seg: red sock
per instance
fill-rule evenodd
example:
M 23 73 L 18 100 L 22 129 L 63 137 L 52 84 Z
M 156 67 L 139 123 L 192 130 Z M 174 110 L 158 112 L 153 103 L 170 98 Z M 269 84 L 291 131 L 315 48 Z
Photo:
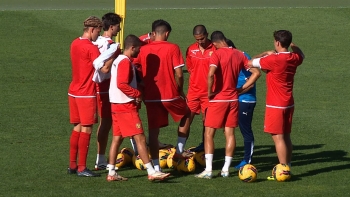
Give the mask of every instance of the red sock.
M 70 139 L 70 163 L 69 167 L 72 169 L 76 169 L 77 167 L 77 157 L 78 147 L 79 137 L 81 132 L 78 132 L 73 130 Z
M 80 134 L 78 148 L 79 159 L 78 160 L 78 170 L 79 172 L 83 171 L 86 167 L 86 163 L 88 151 L 89 147 L 90 139 L 91 134 L 86 133 L 82 132 Z

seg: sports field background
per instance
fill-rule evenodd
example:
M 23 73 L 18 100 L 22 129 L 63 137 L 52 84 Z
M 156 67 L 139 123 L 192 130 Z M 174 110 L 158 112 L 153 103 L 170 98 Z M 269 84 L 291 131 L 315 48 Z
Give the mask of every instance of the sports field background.
M 349 55 L 350 47 L 350 2 L 345 0 L 332 1 L 328 0 L 264 1 L 255 0 L 239 1 L 209 0 L 197 1 L 192 0 L 166 1 L 157 0 L 139 1 L 127 0 L 127 13 L 125 35 L 131 33 L 140 35 L 150 31 L 151 23 L 156 19 L 162 18 L 170 22 L 173 28 L 169 40 L 178 44 L 183 52 L 193 42 L 192 31 L 193 26 L 200 23 L 206 25 L 209 31 L 222 30 L 226 36 L 234 41 L 237 47 L 253 55 L 273 48 L 272 31 L 280 29 L 287 29 L 292 31 L 295 43 L 301 47 L 306 56 L 304 63 L 297 71 L 294 90 L 296 108 L 294 117 L 292 138 L 295 146 L 292 165 L 293 179 L 287 183 L 270 182 L 265 180 L 277 160 L 271 136 L 262 133 L 266 87 L 264 74 L 259 80 L 257 86 L 258 101 L 254 116 L 253 125 L 256 142 L 256 146 L 253 163 L 258 169 L 258 182 L 251 184 L 246 184 L 239 181 L 236 170 L 231 168 L 231 177 L 224 179 L 219 177 L 211 180 L 196 180 L 193 174 L 179 174 L 175 172 L 168 181 L 161 183 L 148 183 L 145 171 L 139 171 L 131 167 L 119 170 L 121 174 L 130 178 L 127 182 L 106 183 L 105 173 L 99 178 L 90 179 L 67 175 L 69 138 L 72 127 L 69 123 L 67 93 L 71 77 L 69 54 L 69 47 L 72 40 L 82 34 L 82 21 L 90 15 L 100 16 L 114 9 L 114 1 L 68 0 L 31 0 L 1 0 L 0 5 L 0 55 L 1 59 L 0 70 L 0 127 L 1 131 L 0 140 L 0 196 L 181 196 L 350 196 L 350 189 L 348 183 L 350 179 L 349 134 L 350 105 L 348 100 L 350 96 L 348 88 L 350 71 Z M 219 173 L 223 163 L 224 139 L 222 132 L 218 131 L 215 139 L 217 150 L 214 157 L 214 172 Z M 196 146 L 200 140 L 201 123 L 198 116 L 192 125 L 187 147 Z M 174 144 L 176 140 L 176 124 L 172 122 L 170 126 L 161 130 L 161 141 Z M 237 150 L 231 167 L 242 159 L 243 140 L 237 128 Z M 88 162 L 88 167 L 93 168 L 96 155 L 95 133 L 91 140 Z M 141 112 L 145 131 L 147 127 L 144 107 Z M 127 139 L 123 146 L 130 146 Z M 198 167 L 197 173 L 204 168 Z

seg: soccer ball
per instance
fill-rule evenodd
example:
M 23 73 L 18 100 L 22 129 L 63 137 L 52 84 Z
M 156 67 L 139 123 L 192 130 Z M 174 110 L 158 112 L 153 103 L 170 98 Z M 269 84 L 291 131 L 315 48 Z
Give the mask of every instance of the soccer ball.
M 195 161 L 197 161 L 200 165 L 205 167 L 206 163 L 205 165 L 205 155 L 204 151 L 200 152 L 199 152 L 194 155 Z
M 159 160 L 160 168 L 166 168 L 167 166 L 167 159 L 169 155 L 170 154 L 166 151 L 164 151 L 160 150 L 159 153 Z
M 167 159 L 167 164 L 168 168 L 172 169 L 176 169 L 177 167 L 178 162 L 173 159 L 174 153 L 173 153 L 169 155 Z
M 121 154 L 122 152 L 125 156 L 126 164 L 128 164 L 132 162 L 133 154 L 134 156 L 134 151 L 130 148 L 124 148 L 121 150 Z
M 135 156 L 134 154 L 133 159 L 134 162 L 133 162 L 136 168 L 140 170 L 144 170 L 147 168 L 145 167 L 143 162 L 139 156 L 140 155 Z
M 123 153 L 119 153 L 117 156 L 115 165 L 117 168 L 121 168 L 121 167 L 126 165 L 127 161 L 126 163 L 125 155 Z
M 250 164 L 247 164 L 245 165 L 239 169 L 239 174 L 238 172 L 239 178 L 239 179 L 243 181 L 244 182 L 253 182 L 257 179 L 257 175 L 258 171 L 257 170 L 254 166 Z
M 173 154 L 176 152 L 176 148 L 172 147 L 172 148 L 167 149 L 167 152 L 170 154 L 168 155 Z M 164 150 L 164 149 L 163 148 L 163 150 Z
M 278 164 L 273 168 L 272 173 L 272 175 L 275 179 L 276 180 L 280 182 L 286 181 L 290 179 L 291 178 L 291 174 L 289 165 L 285 164 Z
M 179 161 L 178 164 L 177 168 L 179 171 L 186 172 L 194 172 L 196 167 L 195 161 L 194 161 L 193 157 L 185 159 Z

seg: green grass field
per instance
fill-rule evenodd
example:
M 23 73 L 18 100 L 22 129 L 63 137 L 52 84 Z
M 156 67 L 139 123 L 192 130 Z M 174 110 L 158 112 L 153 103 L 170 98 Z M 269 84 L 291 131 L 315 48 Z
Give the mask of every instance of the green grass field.
M 69 138 L 72 127 L 69 123 L 67 95 L 67 91 L 71 78 L 69 51 L 71 41 L 82 34 L 82 21 L 90 15 L 101 16 L 105 13 L 114 9 L 114 2 L 105 0 L 101 1 L 79 0 L 70 1 L 16 0 L 2 0 L 0 4 L 0 55 L 1 59 L 0 72 L 0 112 L 1 116 L 0 125 L 1 130 L 0 143 L 1 160 L 0 167 L 0 196 L 214 196 L 350 196 L 350 189 L 348 185 L 350 174 L 349 140 L 350 136 L 348 127 L 350 116 L 349 92 L 347 86 L 349 84 L 350 64 L 348 60 L 350 48 L 350 2 L 346 0 L 329 1 L 299 0 L 286 2 L 273 0 L 268 3 L 256 0 L 240 1 L 200 1 L 182 0 L 169 2 L 157 0 L 145 1 L 128 0 L 125 35 L 130 33 L 140 35 L 149 31 L 154 20 L 161 18 L 170 22 L 173 28 L 169 41 L 177 43 L 183 52 L 193 42 L 192 31 L 193 26 L 200 23 L 206 25 L 209 31 L 222 30 L 226 36 L 234 41 L 237 47 L 253 55 L 273 48 L 272 31 L 280 29 L 287 29 L 292 31 L 295 43 L 301 47 L 306 56 L 304 63 L 298 70 L 295 80 L 294 95 L 296 104 L 294 117 L 292 137 L 294 144 L 292 181 L 284 183 L 265 181 L 277 159 L 271 137 L 263 132 L 263 126 L 265 99 L 265 75 L 258 80 L 258 102 L 254 116 L 253 127 L 255 134 L 256 144 L 253 163 L 259 170 L 257 182 L 249 184 L 239 181 L 236 170 L 231 167 L 231 177 L 226 179 L 218 177 L 211 180 L 198 180 L 191 174 L 180 174 L 175 172 L 167 181 L 154 183 L 147 181 L 146 172 L 137 170 L 133 167 L 120 169 L 120 173 L 130 179 L 126 182 L 109 183 L 105 180 L 106 172 L 99 178 L 80 178 L 65 174 L 68 163 Z M 218 131 L 215 140 L 217 149 L 214 157 L 214 173 L 219 172 L 223 164 L 224 138 L 222 132 Z M 198 116 L 193 123 L 187 147 L 196 146 L 201 138 L 201 122 Z M 162 142 L 175 144 L 177 124 L 172 122 L 169 127 L 162 129 L 160 138 Z M 232 166 L 242 160 L 243 138 L 237 128 L 237 147 Z M 93 168 L 96 155 L 96 135 L 94 132 L 91 142 L 88 158 L 88 167 Z M 141 115 L 147 129 L 145 112 L 142 108 Z M 127 139 L 121 147 L 131 147 Z M 198 166 L 197 173 L 203 169 Z

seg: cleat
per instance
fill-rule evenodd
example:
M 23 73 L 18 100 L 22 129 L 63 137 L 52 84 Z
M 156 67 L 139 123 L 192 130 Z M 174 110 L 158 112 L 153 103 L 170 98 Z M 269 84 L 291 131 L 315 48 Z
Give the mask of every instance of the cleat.
M 169 174 L 171 173 L 165 173 L 157 171 L 155 173 L 148 175 L 148 180 L 152 181 L 155 180 L 163 180 L 171 175 Z
M 80 172 L 78 170 L 77 172 L 77 176 L 84 177 L 99 177 L 100 175 L 101 174 L 97 174 L 91 171 L 87 168 L 84 169 L 84 170 Z
M 223 178 L 229 177 L 229 171 L 221 171 L 218 176 L 225 177 Z
M 277 180 L 273 177 L 275 176 L 269 176 L 268 175 L 267 180 L 273 181 Z
M 200 152 L 204 151 L 204 143 L 202 143 L 204 142 L 200 143 L 197 147 L 189 149 L 188 151 L 193 152 Z
M 205 169 L 202 173 L 195 175 L 196 178 L 209 179 L 213 178 L 212 177 L 212 172 L 210 171 L 205 171 Z
M 116 173 L 114 174 L 116 175 L 107 175 L 107 180 L 108 182 L 117 181 L 127 181 L 128 179 L 128 178 L 123 177 L 119 175 Z
M 108 163 L 104 163 L 100 164 L 95 164 L 95 169 L 96 171 L 101 170 L 109 170 L 107 164 Z
M 234 167 L 235 169 L 239 169 L 247 164 L 249 164 L 244 160 L 242 160 L 239 164 Z
M 68 166 L 67 173 L 68 174 L 76 174 L 77 173 L 77 169 L 73 169 L 69 167 Z

